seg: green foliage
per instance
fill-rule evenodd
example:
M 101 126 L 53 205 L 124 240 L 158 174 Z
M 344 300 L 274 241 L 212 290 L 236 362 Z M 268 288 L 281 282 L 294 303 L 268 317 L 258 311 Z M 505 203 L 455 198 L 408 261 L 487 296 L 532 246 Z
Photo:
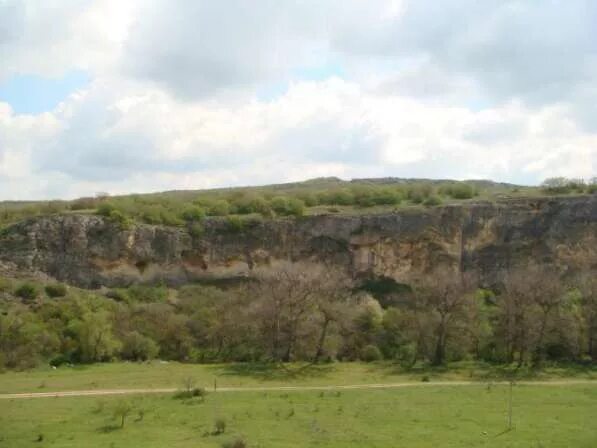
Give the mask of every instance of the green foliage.
M 415 204 L 419 204 L 425 201 L 429 197 L 433 194 L 433 186 L 429 184 L 416 184 L 411 186 L 407 189 L 406 196 L 408 200 Z
M 441 187 L 439 193 L 445 196 L 449 196 L 455 199 L 469 199 L 473 198 L 477 194 L 473 186 L 469 184 L 462 182 L 455 182 Z
M 237 216 L 229 216 L 226 218 L 225 225 L 225 230 L 230 233 L 238 233 L 242 232 L 245 226 L 245 223 L 243 219 Z
M 381 360 L 383 358 L 382 354 L 380 350 L 377 346 L 371 344 L 367 345 L 361 350 L 360 357 L 361 360 L 367 362 L 372 362 Z
M 25 301 L 32 301 L 36 299 L 39 293 L 38 287 L 34 284 L 26 282 L 18 286 L 14 293 L 14 294 Z
M 214 423 L 214 434 L 219 435 L 224 433 L 226 429 L 227 423 L 226 425 L 226 420 L 223 418 L 217 418 Z
M 66 296 L 67 292 L 67 286 L 61 283 L 56 283 L 54 284 L 50 284 L 45 286 L 45 291 L 48 297 L 53 298 L 63 297 Z
M 230 203 L 226 200 L 221 199 L 212 202 L 208 207 L 208 212 L 206 213 L 210 216 L 227 216 L 230 212 Z
M 587 185 L 583 179 L 573 179 L 562 177 L 552 177 L 554 178 L 549 178 L 544 181 L 541 186 L 544 192 L 551 194 L 559 194 L 582 193 L 587 189 Z M 591 192 L 591 188 L 589 188 L 589 192 Z
M 223 447 L 221 448 L 247 448 L 248 444 L 245 439 L 241 437 L 238 437 L 232 440 L 223 442 L 221 446 Z
M 4 292 L 8 292 L 12 291 L 13 287 L 13 282 L 9 279 L 4 277 L 0 277 L 0 293 Z
M 155 358 L 159 352 L 159 347 L 153 339 L 143 335 L 136 331 L 132 331 L 123 336 L 122 341 L 121 358 L 136 361 L 143 361 Z
M 182 213 L 182 217 L 185 221 L 190 222 L 200 222 L 205 216 L 205 211 L 201 207 L 195 206 L 188 206 Z
M 124 400 L 119 400 L 116 404 L 113 410 L 113 417 L 120 422 L 120 429 L 124 428 L 126 419 L 132 412 L 133 408 L 132 404 L 128 401 Z
M 437 206 L 442 204 L 442 201 L 440 197 L 435 195 L 432 195 L 423 201 L 423 205 L 428 206 Z
M 168 289 L 163 286 L 154 286 L 137 284 L 131 286 L 125 290 L 126 297 L 133 302 L 143 302 L 148 303 L 165 302 L 168 296 Z
M 204 226 L 199 222 L 194 222 L 190 224 L 189 229 L 189 234 L 194 238 L 200 238 L 204 236 L 205 230 Z

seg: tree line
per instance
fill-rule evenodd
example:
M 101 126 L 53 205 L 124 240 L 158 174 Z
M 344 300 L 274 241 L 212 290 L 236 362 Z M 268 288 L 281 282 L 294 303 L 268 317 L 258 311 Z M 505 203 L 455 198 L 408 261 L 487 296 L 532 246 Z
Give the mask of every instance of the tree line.
M 224 289 L 211 286 L 187 285 L 177 289 L 137 285 L 129 288 L 92 292 L 46 284 L 45 290 L 31 283 L 13 285 L 5 280 L 0 285 L 0 367 L 11 369 L 29 368 L 41 363 L 87 363 L 120 360 L 140 361 L 155 358 L 188 362 L 270 361 L 275 362 L 304 361 L 316 363 L 333 360 L 393 360 L 407 368 L 419 363 L 439 365 L 450 361 L 473 359 L 490 362 L 539 365 L 546 361 L 591 362 L 597 359 L 597 280 L 594 272 L 589 271 L 567 278 L 548 266 L 529 266 L 507 272 L 495 291 L 478 288 L 471 277 L 446 269 L 439 269 L 408 286 L 371 289 L 372 283 L 358 283 L 335 269 L 316 264 L 288 262 L 258 269 L 242 284 Z

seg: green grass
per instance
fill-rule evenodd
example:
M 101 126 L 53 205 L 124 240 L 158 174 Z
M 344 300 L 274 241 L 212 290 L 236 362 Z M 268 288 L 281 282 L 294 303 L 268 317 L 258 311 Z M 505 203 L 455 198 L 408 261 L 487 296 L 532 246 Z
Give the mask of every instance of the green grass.
M 505 379 L 514 374 L 519 379 L 537 379 L 541 380 L 565 378 L 597 379 L 597 366 L 583 367 L 576 365 L 551 367 L 540 370 L 521 369 L 470 362 L 455 363 L 446 368 L 431 368 L 422 366 L 406 371 L 391 362 L 368 363 L 331 363 L 303 368 L 299 365 L 288 365 L 282 368 L 269 364 L 224 364 L 204 365 L 154 361 L 145 363 L 110 363 L 70 367 L 62 366 L 55 370 L 45 367 L 24 372 L 7 372 L 0 374 L 0 393 L 41 392 L 72 390 L 127 388 L 158 388 L 179 387 L 185 378 L 193 377 L 199 386 L 211 388 L 216 378 L 218 386 L 244 387 L 257 386 L 312 385 L 335 385 L 408 382 L 420 382 L 423 376 L 427 376 L 432 380 L 477 380 L 481 381 Z
M 134 409 L 122 430 L 111 412 L 122 397 L 89 398 L 56 398 L 3 401 L 0 405 L 0 447 L 147 447 L 219 447 L 225 441 L 242 435 L 251 447 L 564 447 L 587 448 L 597 446 L 597 386 L 515 386 L 513 396 L 513 431 L 507 431 L 508 388 L 504 386 L 489 387 L 480 384 L 472 386 L 429 387 L 382 390 L 279 392 L 234 392 L 210 394 L 203 400 L 176 400 L 171 395 L 137 396 L 128 399 Z M 226 430 L 223 435 L 211 436 L 216 418 L 225 418 Z M 144 409 L 143 420 L 139 419 L 138 409 Z M 42 435 L 43 441 L 35 442 Z

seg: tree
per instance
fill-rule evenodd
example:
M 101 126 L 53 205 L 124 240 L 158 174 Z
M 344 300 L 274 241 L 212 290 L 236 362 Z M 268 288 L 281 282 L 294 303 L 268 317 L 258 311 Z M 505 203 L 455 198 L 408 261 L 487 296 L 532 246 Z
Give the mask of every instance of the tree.
M 117 352 L 120 347 L 120 343 L 114 336 L 112 330 L 112 325 L 109 312 L 105 311 L 87 311 L 82 318 L 71 323 L 70 327 L 76 335 L 79 345 L 79 356 L 82 362 L 92 362 L 108 360 Z
M 529 352 L 533 353 L 538 363 L 543 357 L 545 348 L 544 343 L 550 317 L 554 315 L 562 305 L 565 298 L 559 274 L 548 267 L 532 265 L 510 271 L 505 277 L 503 284 L 503 294 L 499 297 L 498 306 L 498 333 L 501 337 L 506 353 L 506 359 L 511 363 L 517 353 L 519 367 L 525 362 L 526 356 Z
M 270 267 L 259 268 L 254 271 L 255 282 L 251 286 L 250 293 L 254 300 L 253 313 L 255 319 L 261 327 L 261 332 L 269 347 L 270 358 L 275 361 L 288 361 L 292 359 L 299 340 L 311 342 L 313 331 L 305 331 L 313 319 L 314 314 L 318 315 L 321 325 L 315 345 L 315 360 L 321 357 L 329 326 L 334 319 L 335 303 L 347 292 L 350 282 L 341 280 L 342 276 L 338 273 L 315 264 L 283 262 Z
M 597 359 L 597 276 L 595 272 L 587 271 L 580 274 L 578 278 L 578 285 L 581 296 L 581 310 L 584 329 L 587 341 L 587 353 L 593 360 Z
M 121 354 L 122 358 L 137 361 L 143 360 L 142 361 L 155 358 L 159 351 L 158 345 L 150 338 L 143 335 L 136 331 L 128 332 L 124 337 L 123 336 Z
M 22 283 L 15 291 L 15 295 L 23 300 L 28 302 L 32 301 L 36 299 L 39 293 L 37 286 L 31 283 Z
M 433 365 L 439 365 L 444 363 L 446 359 L 446 347 L 452 331 L 456 326 L 458 318 L 462 316 L 466 307 L 471 301 L 471 289 L 469 280 L 459 273 L 453 272 L 447 269 L 437 269 L 415 288 L 419 308 L 429 315 L 435 340 L 432 361 Z
M 116 405 L 113 411 L 114 418 L 119 419 L 120 421 L 120 428 L 124 428 L 126 418 L 129 416 L 133 409 L 132 404 L 127 401 L 119 401 Z

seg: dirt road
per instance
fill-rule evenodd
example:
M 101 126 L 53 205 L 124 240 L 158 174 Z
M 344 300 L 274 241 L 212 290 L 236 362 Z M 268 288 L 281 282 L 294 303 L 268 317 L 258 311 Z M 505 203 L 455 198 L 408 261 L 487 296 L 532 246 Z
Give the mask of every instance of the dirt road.
M 439 387 L 493 385 L 507 385 L 507 382 L 449 381 L 435 382 L 370 384 L 336 385 L 314 386 L 274 386 L 252 387 L 222 387 L 215 390 L 207 389 L 211 392 L 256 392 L 279 391 L 314 391 L 364 389 L 386 389 L 416 387 Z M 0 399 L 18 399 L 72 397 L 116 395 L 151 394 L 160 394 L 173 393 L 180 389 L 172 388 L 141 388 L 137 389 L 109 389 L 45 392 L 5 394 L 0 394 Z M 597 380 L 556 380 L 552 381 L 517 381 L 515 385 L 534 386 L 559 386 L 578 385 L 597 386 Z

